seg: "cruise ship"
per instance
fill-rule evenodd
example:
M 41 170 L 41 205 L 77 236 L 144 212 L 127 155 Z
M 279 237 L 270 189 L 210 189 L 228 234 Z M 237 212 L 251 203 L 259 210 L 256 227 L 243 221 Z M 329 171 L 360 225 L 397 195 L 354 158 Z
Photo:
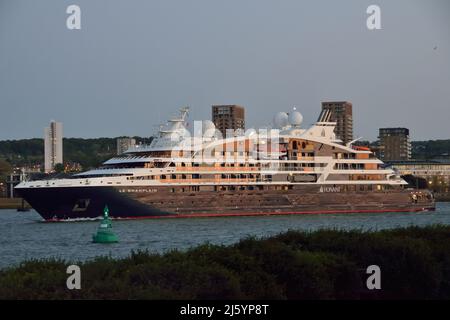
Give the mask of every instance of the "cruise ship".
M 124 153 L 106 161 L 99 168 L 76 174 L 67 179 L 54 179 L 22 182 L 15 189 L 46 221 L 96 219 L 101 217 L 105 205 L 109 207 L 111 219 L 241 216 L 305 214 L 337 214 L 396 212 L 413 212 L 435 210 L 434 196 L 428 191 L 411 188 L 398 174 L 386 166 L 367 148 L 355 146 L 352 142 L 345 144 L 336 137 L 334 130 L 336 123 L 330 121 L 330 112 L 324 109 L 314 124 L 307 128 L 302 127 L 303 116 L 297 111 L 280 112 L 275 115 L 272 126 L 268 128 L 243 132 L 232 132 L 224 137 L 211 121 L 195 121 L 192 133 L 187 128 L 188 108 L 181 108 L 180 114 L 161 126 L 151 143 L 130 148 Z

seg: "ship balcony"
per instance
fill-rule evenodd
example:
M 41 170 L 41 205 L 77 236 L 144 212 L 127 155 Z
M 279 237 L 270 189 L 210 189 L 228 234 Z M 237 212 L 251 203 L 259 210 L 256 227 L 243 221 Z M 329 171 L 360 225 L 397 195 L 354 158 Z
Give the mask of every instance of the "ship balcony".
M 266 181 L 258 178 L 219 178 L 215 179 L 169 179 L 157 180 L 162 183 L 179 184 L 193 184 L 212 183 L 216 184 L 225 183 L 253 183 L 257 182 Z
M 378 174 L 383 175 L 388 174 L 392 174 L 392 171 L 388 169 L 334 169 L 330 172 L 332 173 L 343 174 Z
M 176 169 L 176 173 L 188 173 L 186 174 L 192 173 L 199 174 L 221 172 L 219 173 L 226 172 L 255 172 L 276 171 L 289 172 L 287 171 L 308 172 L 323 171 L 325 167 L 291 167 L 275 166 L 271 166 L 267 167 L 263 166 L 264 167 L 206 167 L 202 168 L 198 167 L 180 167 Z
M 177 167 L 176 170 L 178 172 L 193 172 L 201 174 L 201 173 L 216 172 L 221 171 L 219 172 L 227 171 L 225 172 L 246 171 L 259 171 L 260 167 L 229 167 L 216 166 L 212 167 Z
M 287 172 L 291 171 L 304 172 L 308 172 L 323 171 L 323 167 L 270 167 L 266 168 L 261 168 L 261 170 L 262 172 L 267 171 L 278 171 Z
M 308 156 L 304 156 L 298 155 L 300 156 L 294 157 L 294 159 L 299 160 L 310 161 L 314 161 L 315 159 L 315 157 Z

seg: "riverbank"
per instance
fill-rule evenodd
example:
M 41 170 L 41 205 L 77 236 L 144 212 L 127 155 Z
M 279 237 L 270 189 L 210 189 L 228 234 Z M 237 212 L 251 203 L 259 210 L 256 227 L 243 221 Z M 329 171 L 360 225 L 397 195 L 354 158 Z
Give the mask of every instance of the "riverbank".
M 0 209 L 14 209 L 21 208 L 22 206 L 22 199 L 20 198 L 0 198 Z M 31 208 L 31 206 L 26 202 L 24 202 L 25 209 L 26 208 Z
M 450 202 L 450 193 L 435 193 L 435 197 L 436 201 L 441 202 Z
M 372 232 L 323 230 L 312 232 L 289 231 L 267 239 L 248 238 L 229 246 L 203 245 L 184 251 L 173 251 L 163 254 L 155 254 L 147 252 L 135 252 L 123 259 L 101 258 L 88 262 L 76 263 L 81 269 L 81 290 L 70 290 L 66 288 L 67 266 L 75 262 L 56 260 L 36 260 L 23 263 L 19 266 L 0 271 L 0 299 L 450 299 L 450 226 L 431 226 L 422 228 L 414 227 Z M 369 275 L 365 272 L 370 265 L 379 265 L 381 272 L 381 290 L 368 290 L 366 284 Z

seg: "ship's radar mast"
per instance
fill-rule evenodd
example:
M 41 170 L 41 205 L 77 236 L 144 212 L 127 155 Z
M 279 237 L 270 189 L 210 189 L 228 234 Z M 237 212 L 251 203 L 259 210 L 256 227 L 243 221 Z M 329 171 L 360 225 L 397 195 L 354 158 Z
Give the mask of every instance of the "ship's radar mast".
M 189 107 L 187 106 L 185 107 L 180 108 L 179 113 L 180 111 L 180 117 L 178 118 L 174 118 L 169 120 L 169 122 L 175 123 L 179 122 L 184 123 L 186 121 L 189 111 Z
M 154 139 L 150 145 L 150 147 L 169 147 L 177 143 L 182 140 L 187 136 L 189 136 L 189 133 L 185 126 L 185 124 L 189 111 L 189 107 L 184 107 L 179 110 L 180 113 L 179 116 L 168 120 L 166 125 L 160 126 L 159 130 L 158 137 Z

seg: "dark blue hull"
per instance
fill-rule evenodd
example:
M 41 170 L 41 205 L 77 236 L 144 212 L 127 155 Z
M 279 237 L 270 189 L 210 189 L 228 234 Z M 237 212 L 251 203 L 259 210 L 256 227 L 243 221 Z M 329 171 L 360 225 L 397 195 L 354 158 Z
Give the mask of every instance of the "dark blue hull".
M 414 192 L 398 188 L 383 192 L 368 191 L 364 192 L 349 192 L 327 193 L 318 186 L 297 186 L 289 191 L 273 189 L 262 192 L 257 190 L 235 191 L 218 191 L 211 188 L 201 191 L 187 191 L 184 186 L 173 187 L 163 186 L 158 187 L 120 186 L 44 187 L 15 188 L 17 192 L 47 221 L 70 220 L 95 219 L 102 217 L 103 209 L 106 204 L 110 210 L 110 217 L 114 219 L 131 219 L 163 217 L 202 217 L 301 214 L 354 213 L 399 212 L 411 212 L 434 210 L 435 204 L 431 194 L 423 191 L 417 191 L 419 197 L 416 202 L 410 197 Z
M 37 188 L 17 188 L 16 190 L 45 220 L 94 219 L 102 217 L 103 212 L 103 208 L 107 205 L 110 211 L 110 218 L 135 218 L 172 215 L 171 213 L 165 212 L 133 199 L 113 187 L 79 187 Z

